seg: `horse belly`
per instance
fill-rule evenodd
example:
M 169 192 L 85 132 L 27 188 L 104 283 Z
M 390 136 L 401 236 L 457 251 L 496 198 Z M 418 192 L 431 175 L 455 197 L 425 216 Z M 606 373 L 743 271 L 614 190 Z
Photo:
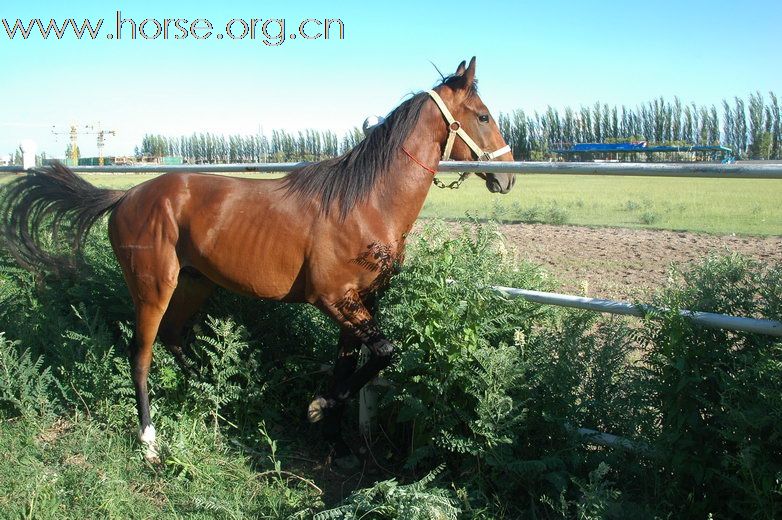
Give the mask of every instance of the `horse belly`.
M 258 226 L 249 226 L 245 223 L 212 226 L 206 233 L 191 238 L 192 243 L 186 256 L 189 264 L 216 283 L 235 292 L 262 298 L 290 301 L 301 301 L 304 297 L 306 283 L 305 268 L 305 244 L 300 233 L 293 233 L 285 226 L 264 225 Z

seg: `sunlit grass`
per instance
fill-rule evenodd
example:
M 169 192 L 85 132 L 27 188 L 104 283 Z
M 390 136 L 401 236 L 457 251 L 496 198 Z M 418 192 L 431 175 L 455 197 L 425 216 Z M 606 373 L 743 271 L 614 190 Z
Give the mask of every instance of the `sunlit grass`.
M 742 234 L 775 235 L 782 234 L 782 182 L 775 180 L 620 177 L 563 175 L 524 175 L 518 177 L 513 190 L 507 195 L 490 194 L 480 179 L 470 178 L 457 190 L 432 189 L 422 215 L 457 218 L 468 212 L 479 217 L 496 217 L 509 221 L 522 221 L 537 209 L 537 220 L 594 226 L 612 226 L 697 231 L 724 234 Z

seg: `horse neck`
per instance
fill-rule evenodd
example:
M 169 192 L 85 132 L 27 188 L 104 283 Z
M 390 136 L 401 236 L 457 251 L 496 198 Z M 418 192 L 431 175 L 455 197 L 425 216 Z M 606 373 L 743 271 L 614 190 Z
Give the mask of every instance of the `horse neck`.
M 428 103 L 422 109 L 418 122 L 404 143 L 404 149 L 421 164 L 412 159 L 401 149 L 397 151 L 396 156 L 383 180 L 378 186 L 377 191 L 373 198 L 373 204 L 383 216 L 385 222 L 395 229 L 405 232 L 410 229 L 420 213 L 432 183 L 432 173 L 425 168 L 436 171 L 447 135 L 447 131 L 442 116 L 433 103 Z

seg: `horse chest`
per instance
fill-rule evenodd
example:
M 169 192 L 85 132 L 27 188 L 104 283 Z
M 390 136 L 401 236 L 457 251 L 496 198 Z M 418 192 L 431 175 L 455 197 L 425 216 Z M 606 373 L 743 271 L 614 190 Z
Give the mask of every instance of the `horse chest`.
M 404 240 L 391 244 L 376 242 L 370 243 L 365 250 L 354 258 L 349 261 L 356 269 L 362 282 L 360 289 L 361 294 L 369 294 L 385 288 L 389 285 L 391 279 L 400 269 L 404 256 Z

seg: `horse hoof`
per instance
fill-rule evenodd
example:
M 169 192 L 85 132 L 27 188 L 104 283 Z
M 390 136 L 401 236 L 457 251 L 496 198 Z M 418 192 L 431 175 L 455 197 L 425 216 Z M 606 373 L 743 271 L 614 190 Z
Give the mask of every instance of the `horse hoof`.
M 144 451 L 144 459 L 149 463 L 153 465 L 160 465 L 161 461 L 157 447 L 152 445 L 146 445 Z
M 161 460 L 159 456 L 160 455 L 155 452 L 151 453 L 147 452 L 145 452 L 144 457 L 146 461 L 147 462 L 152 465 L 156 466 L 161 464 Z
M 310 423 L 315 423 L 319 421 L 325 417 L 327 408 L 329 408 L 329 403 L 325 398 L 321 397 L 316 397 L 310 404 L 308 408 L 308 419 Z
M 160 459 L 157 442 L 156 441 L 156 432 L 154 426 L 149 425 L 139 432 L 139 437 L 144 449 L 144 459 L 151 464 L 160 464 Z

